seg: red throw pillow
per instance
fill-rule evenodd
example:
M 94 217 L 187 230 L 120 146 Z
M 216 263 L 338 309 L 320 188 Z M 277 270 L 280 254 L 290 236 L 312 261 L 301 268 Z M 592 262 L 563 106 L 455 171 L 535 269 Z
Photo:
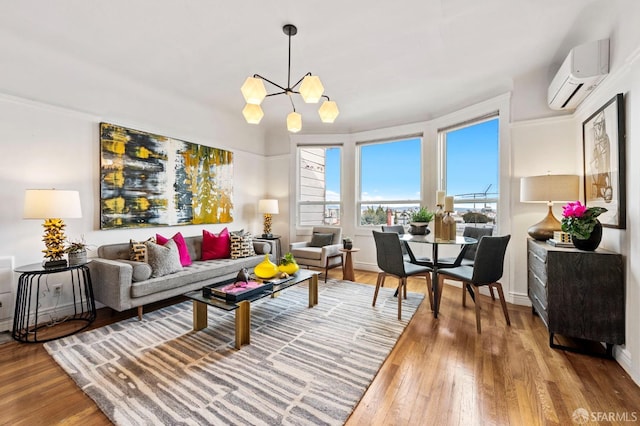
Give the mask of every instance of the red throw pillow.
M 193 264 L 184 238 L 180 232 L 178 232 L 171 238 L 177 245 L 180 257 L 180 262 L 182 266 L 187 266 Z M 164 245 L 169 241 L 169 239 L 158 234 L 156 234 L 156 240 L 157 244 Z
M 230 257 L 230 235 L 228 229 L 225 227 L 217 236 L 215 234 L 203 229 L 202 253 L 201 260 L 223 259 Z

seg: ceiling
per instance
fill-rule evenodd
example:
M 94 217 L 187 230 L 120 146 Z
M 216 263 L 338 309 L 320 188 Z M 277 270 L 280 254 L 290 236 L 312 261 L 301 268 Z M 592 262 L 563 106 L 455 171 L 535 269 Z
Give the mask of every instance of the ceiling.
M 165 0 L 121 0 L 99 1 L 75 0 L 1 0 L 0 31 L 50 53 L 41 59 L 31 58 L 28 49 L 16 61 L 24 61 L 24 72 L 35 82 L 49 67 L 83 63 L 140 85 L 145 85 L 240 117 L 244 102 L 239 89 L 246 77 L 256 73 L 286 86 L 288 41 L 281 27 L 290 22 L 298 27 L 298 34 L 292 38 L 292 82 L 309 72 L 321 76 L 326 94 L 338 103 L 341 113 L 334 125 L 322 124 L 316 112 L 318 105 L 304 105 L 300 98 L 293 99 L 303 116 L 303 132 L 340 132 L 357 131 L 427 120 L 511 90 L 519 77 L 538 71 L 550 75 L 574 45 L 591 40 L 585 32 L 597 19 L 602 30 L 609 31 L 617 16 L 609 11 L 611 1 L 595 0 L 409 0 L 400 2 L 360 0 L 257 1 Z M 264 100 L 264 130 L 282 128 L 291 105 L 284 95 Z M 100 82 L 77 78 L 78 90 L 91 83 L 91 94 L 100 94 Z M 4 80 L 0 88 L 22 96 L 20 84 Z M 65 94 L 60 90 L 58 103 L 65 104 Z

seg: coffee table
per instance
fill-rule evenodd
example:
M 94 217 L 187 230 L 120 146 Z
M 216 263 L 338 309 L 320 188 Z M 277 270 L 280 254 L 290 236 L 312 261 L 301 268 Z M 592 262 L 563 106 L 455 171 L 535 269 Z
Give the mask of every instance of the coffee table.
M 235 348 L 240 350 L 243 345 L 250 345 L 250 310 L 251 302 L 267 297 L 276 297 L 280 291 L 290 287 L 307 281 L 309 282 L 308 289 L 309 309 L 318 304 L 318 272 L 307 270 L 299 270 L 290 280 L 274 284 L 272 288 L 268 289 L 238 302 L 231 302 L 221 298 L 215 297 L 203 297 L 203 290 L 199 290 L 186 293 L 185 296 L 193 301 L 193 331 L 201 330 L 207 327 L 208 323 L 208 319 L 207 310 L 209 306 L 227 311 L 235 311 Z

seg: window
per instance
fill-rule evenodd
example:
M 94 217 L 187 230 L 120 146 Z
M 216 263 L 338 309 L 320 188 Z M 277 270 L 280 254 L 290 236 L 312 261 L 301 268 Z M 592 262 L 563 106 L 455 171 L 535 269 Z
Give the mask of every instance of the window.
M 341 147 L 319 147 L 298 147 L 298 189 L 297 222 L 299 226 L 340 225 L 340 217 L 341 197 L 340 193 L 341 175 L 340 165 L 341 159 Z
M 359 178 L 358 223 L 362 226 L 377 226 L 387 224 L 400 224 L 405 225 L 410 222 L 411 214 L 420 206 L 421 194 L 421 150 L 422 136 L 392 140 L 358 143 L 359 160 Z
M 498 162 L 499 120 L 495 115 L 489 118 L 480 119 L 444 130 L 439 131 L 439 137 L 441 157 L 441 187 L 445 189 L 448 195 L 454 195 L 454 217 L 458 225 L 458 234 L 461 235 L 465 226 L 495 226 L 497 222 L 497 207 L 499 194 L 498 190 L 499 166 Z

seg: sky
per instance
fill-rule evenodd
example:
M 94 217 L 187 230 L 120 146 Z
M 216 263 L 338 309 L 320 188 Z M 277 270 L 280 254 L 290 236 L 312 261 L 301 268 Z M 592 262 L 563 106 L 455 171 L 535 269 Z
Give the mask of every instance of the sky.
M 447 195 L 455 195 L 478 192 L 483 193 L 490 184 L 489 193 L 498 191 L 498 118 L 472 126 L 451 131 L 447 135 Z M 420 200 L 420 138 L 413 138 L 392 143 L 371 144 L 362 147 L 362 199 L 374 201 L 379 200 Z M 340 183 L 339 168 L 340 148 L 326 150 L 326 171 L 328 199 L 339 199 Z

